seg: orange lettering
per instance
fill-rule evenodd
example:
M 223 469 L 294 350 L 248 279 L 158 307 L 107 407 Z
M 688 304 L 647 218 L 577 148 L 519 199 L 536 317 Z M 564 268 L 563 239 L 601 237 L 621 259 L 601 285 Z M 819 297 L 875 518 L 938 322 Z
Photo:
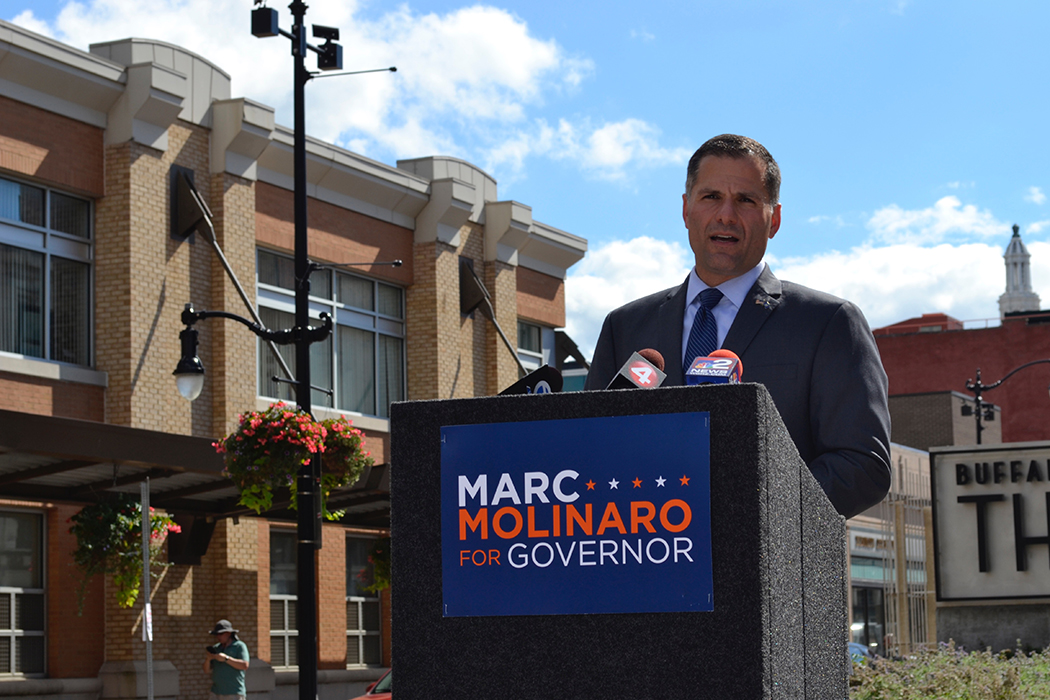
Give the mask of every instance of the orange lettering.
M 626 534 L 626 529 L 614 502 L 609 502 L 603 515 L 597 534 L 602 535 L 607 528 L 614 527 L 622 534 Z
M 631 534 L 638 534 L 638 524 L 642 524 L 649 533 L 654 533 L 657 531 L 651 523 L 656 514 L 656 510 L 654 504 L 646 501 L 637 502 L 631 501 Z M 642 515 L 640 511 L 644 510 L 646 514 Z
M 529 506 L 527 510 L 528 516 L 528 537 L 532 538 L 535 537 L 549 537 L 549 530 L 535 530 L 535 510 L 534 506 Z
M 468 525 L 473 532 L 477 532 L 479 527 L 481 532 L 481 539 L 487 539 L 488 535 L 487 508 L 480 508 L 475 518 L 471 518 L 466 509 L 460 509 L 459 526 L 459 536 L 461 541 L 465 540 Z
M 673 499 L 664 504 L 660 512 L 660 522 L 667 531 L 675 533 L 680 532 L 687 528 L 691 521 L 691 510 L 688 504 L 679 499 Z M 681 523 L 677 525 L 671 525 L 667 518 L 669 510 L 673 507 L 679 507 L 683 512 L 683 519 Z
M 592 535 L 592 504 L 588 503 L 585 507 L 585 520 L 573 505 L 569 504 L 566 509 L 567 523 L 567 536 L 574 536 L 574 522 L 579 524 L 584 533 L 588 535 Z
M 506 539 L 511 539 L 519 534 L 523 526 L 522 514 L 512 507 L 508 506 L 497 511 L 493 519 L 492 526 L 495 533 L 500 537 Z M 512 530 L 508 532 L 501 527 L 502 516 L 510 514 L 515 522 L 515 524 Z

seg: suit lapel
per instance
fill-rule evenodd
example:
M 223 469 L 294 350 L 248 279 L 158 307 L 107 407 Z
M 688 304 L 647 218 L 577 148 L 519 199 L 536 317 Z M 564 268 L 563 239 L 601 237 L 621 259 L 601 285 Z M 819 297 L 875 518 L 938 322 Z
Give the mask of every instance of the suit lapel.
M 742 306 L 739 310 L 722 346 L 742 356 L 766 320 L 778 306 L 781 300 L 782 286 L 780 280 L 773 275 L 767 265 L 749 292 Z M 681 327 L 678 334 L 681 335 Z
M 684 385 L 684 374 L 682 366 L 682 340 L 683 318 L 686 306 L 686 298 L 688 290 L 688 279 L 678 288 L 670 290 L 667 297 L 658 309 L 658 321 L 659 335 L 656 349 L 663 355 L 665 362 L 664 370 L 667 375 L 664 384 L 672 386 Z

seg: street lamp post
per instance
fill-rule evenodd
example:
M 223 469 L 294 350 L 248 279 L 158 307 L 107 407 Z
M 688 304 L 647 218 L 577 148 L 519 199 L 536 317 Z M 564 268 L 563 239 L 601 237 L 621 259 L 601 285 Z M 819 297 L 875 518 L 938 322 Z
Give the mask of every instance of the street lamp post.
M 1039 364 L 1050 363 L 1050 359 L 1041 359 L 1026 363 L 1013 369 L 999 380 L 991 384 L 983 384 L 979 367 L 976 371 L 976 379 L 967 381 L 966 388 L 974 394 L 974 406 L 972 410 L 975 417 L 976 427 L 976 444 L 982 444 L 982 435 L 983 429 L 982 420 L 992 417 L 992 404 L 983 403 L 983 392 L 996 388 L 1013 375 L 1022 369 Z M 963 415 L 968 415 L 968 407 L 963 406 Z

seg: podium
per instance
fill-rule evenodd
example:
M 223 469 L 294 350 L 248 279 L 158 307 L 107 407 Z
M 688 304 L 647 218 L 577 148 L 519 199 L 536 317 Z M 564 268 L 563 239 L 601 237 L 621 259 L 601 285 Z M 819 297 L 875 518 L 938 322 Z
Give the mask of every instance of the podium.
M 795 698 L 840 700 L 848 696 L 847 605 L 845 525 L 801 460 L 764 385 L 740 384 L 396 403 L 391 409 L 392 654 L 399 700 L 422 698 Z M 698 461 L 665 456 L 665 448 L 680 445 L 708 453 L 709 501 L 681 501 L 684 483 L 700 486 Z M 495 441 L 456 457 L 458 465 L 476 458 L 479 468 L 450 482 L 450 443 L 492 432 Z M 587 497 L 596 502 L 585 543 L 569 541 L 570 505 L 579 536 Z M 591 488 L 633 499 L 631 506 L 601 508 L 607 496 L 589 496 Z M 458 574 L 504 576 L 474 588 L 450 578 Z M 619 476 L 651 468 L 665 483 Z M 697 583 L 682 590 L 670 576 L 681 569 Z M 598 446 L 589 432 L 594 425 L 614 431 Z M 448 558 L 457 538 L 484 546 L 463 546 L 457 561 Z M 625 600 L 616 594 L 624 586 L 650 592 Z M 705 552 L 702 537 L 683 535 L 709 527 L 709 546 Z M 683 431 L 681 420 L 702 421 L 703 429 Z M 647 428 L 618 432 L 615 419 Z M 584 457 L 600 447 L 605 455 L 598 465 Z M 511 464 L 534 464 L 524 480 Z M 499 581 L 524 581 L 502 595 Z M 564 442 L 580 426 L 580 443 Z M 510 546 L 528 530 L 527 545 Z M 689 596 L 709 585 L 713 595 Z M 664 599 L 681 610 L 665 612 Z M 545 577 L 560 577 L 551 589 Z

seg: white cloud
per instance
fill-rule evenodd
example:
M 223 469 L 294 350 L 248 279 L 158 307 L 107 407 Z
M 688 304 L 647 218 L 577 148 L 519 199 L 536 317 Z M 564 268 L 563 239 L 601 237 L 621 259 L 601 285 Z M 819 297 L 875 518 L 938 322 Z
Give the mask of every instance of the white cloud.
M 1025 230 L 1026 234 L 1030 233 L 1035 234 L 1040 232 L 1049 226 L 1050 226 L 1050 220 L 1041 220 L 1039 221 L 1033 222 L 1026 225 Z
M 527 129 L 521 130 L 500 144 L 489 153 L 490 163 L 494 165 L 508 165 L 513 170 L 521 170 L 527 157 L 541 155 L 557 160 L 566 160 L 576 163 L 591 177 L 611 181 L 629 180 L 631 169 L 659 167 L 669 165 L 684 166 L 693 150 L 685 148 L 665 148 L 659 144 L 660 130 L 653 125 L 638 119 L 628 119 L 595 127 L 586 119 L 575 121 L 561 119 L 555 127 L 543 120 L 538 120 Z
M 1043 204 L 1046 200 L 1046 196 L 1039 187 L 1032 186 L 1028 188 L 1028 193 L 1024 196 L 1024 200 L 1039 205 Z
M 956 196 L 947 196 L 940 199 L 931 207 L 919 210 L 904 210 L 894 204 L 878 210 L 868 221 L 867 226 L 872 233 L 872 241 L 887 244 L 903 244 L 928 245 L 941 243 L 950 238 L 961 240 L 1002 236 L 1009 233 L 1009 226 L 999 221 L 987 210 L 982 211 L 973 205 L 963 205 Z
M 639 39 L 645 42 L 650 42 L 656 39 L 655 35 L 643 29 L 632 29 L 630 32 L 630 38 L 635 39 Z
M 307 127 L 311 135 L 367 153 L 393 158 L 446 153 L 482 162 L 489 148 L 500 149 L 505 142 L 513 143 L 531 110 L 541 107 L 549 96 L 574 90 L 594 72 L 591 60 L 571 55 L 554 40 L 537 37 L 524 20 L 501 8 L 478 5 L 437 13 L 419 14 L 404 4 L 381 15 L 364 16 L 355 0 L 312 0 L 306 22 L 340 27 L 346 70 L 369 69 L 397 65 L 398 72 L 313 80 L 307 87 Z M 249 32 L 250 3 L 240 0 L 83 0 L 66 3 L 50 27 L 27 10 L 18 16 L 21 25 L 86 50 L 90 44 L 132 37 L 155 39 L 181 46 L 207 59 L 231 75 L 233 96 L 243 95 L 276 108 L 279 123 L 292 124 L 291 63 L 287 38 L 256 39 Z M 292 16 L 278 3 L 281 26 L 288 30 Z
M 831 251 L 811 256 L 779 258 L 767 253 L 766 260 L 779 277 L 840 296 L 860 306 L 873 329 L 927 313 L 942 312 L 964 321 L 998 318 L 998 297 L 1006 290 L 1002 256 L 1009 229 L 995 220 L 992 214 L 948 196 L 926 209 L 909 211 L 893 206 L 881 209 L 869 221 L 872 239 L 847 251 Z M 646 294 L 679 284 L 693 262 L 684 242 L 669 243 L 645 237 L 597 246 L 570 273 L 566 283 L 567 330 L 587 355 L 591 353 L 605 315 L 614 308 Z M 1045 302 L 1050 302 L 1050 242 L 1037 241 L 1026 244 L 1032 256 L 1032 286 Z M 994 235 L 1002 236 L 998 242 L 968 241 L 968 237 Z M 1029 225 L 1029 229 L 1050 225 L 1049 221 Z M 953 236 L 963 239 L 959 242 L 942 240 Z M 814 220 L 827 221 L 833 217 L 819 216 Z
M 880 247 L 865 245 L 846 252 L 834 251 L 806 258 L 767 259 L 775 273 L 780 277 L 848 299 L 861 308 L 873 329 L 926 313 L 943 312 L 962 320 L 998 317 L 997 302 L 1005 287 L 1005 272 L 999 273 L 995 268 L 1002 265 L 1002 251 L 1000 246 L 978 243 L 955 245 L 944 243 L 934 246 L 923 246 L 912 243 L 901 243 Z
M 54 37 L 52 31 L 49 25 L 44 21 L 37 19 L 32 10 L 25 10 L 13 18 L 12 17 L 11 22 L 36 33 L 50 37 Z
M 634 299 L 680 284 L 685 278 L 693 263 L 691 251 L 683 244 L 658 240 L 646 236 L 626 241 L 617 240 L 591 248 L 584 260 L 571 269 L 566 281 L 567 332 L 588 358 L 592 355 L 603 321 L 608 312 Z

